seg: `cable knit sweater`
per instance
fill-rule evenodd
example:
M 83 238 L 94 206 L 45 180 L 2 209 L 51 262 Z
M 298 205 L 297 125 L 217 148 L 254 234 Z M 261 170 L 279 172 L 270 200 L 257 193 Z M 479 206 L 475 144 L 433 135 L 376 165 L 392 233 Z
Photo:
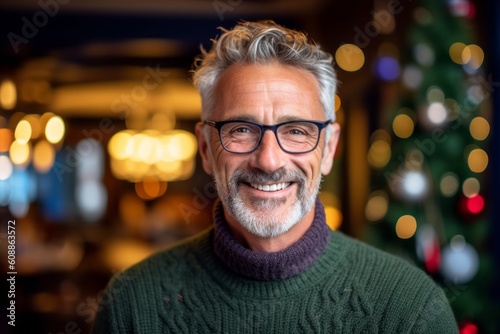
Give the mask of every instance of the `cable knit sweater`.
M 94 326 L 94 333 L 323 333 L 457 333 L 455 319 L 443 291 L 419 269 L 404 261 L 327 228 L 322 205 L 317 200 L 314 223 L 298 242 L 286 249 L 275 253 L 258 253 L 245 248 L 234 239 L 225 222 L 221 205 L 214 210 L 215 227 L 199 235 L 156 254 L 113 278 L 102 301 Z

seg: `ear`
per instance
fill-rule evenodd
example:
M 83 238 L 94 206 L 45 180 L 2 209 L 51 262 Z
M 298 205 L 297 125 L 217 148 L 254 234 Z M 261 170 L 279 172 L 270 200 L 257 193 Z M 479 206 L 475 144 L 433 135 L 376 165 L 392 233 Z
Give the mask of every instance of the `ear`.
M 337 148 L 340 136 L 340 125 L 337 123 L 328 125 L 332 127 L 330 136 L 328 142 L 325 143 L 324 154 L 321 163 L 321 171 L 322 175 L 326 175 L 330 173 L 333 165 L 335 153 Z
M 197 138 L 199 151 L 202 161 L 202 165 L 204 170 L 207 174 L 212 175 L 213 171 L 213 165 L 212 156 L 213 156 L 211 151 L 210 144 L 207 139 L 207 136 L 204 130 L 202 122 L 197 122 L 195 129 L 195 133 Z

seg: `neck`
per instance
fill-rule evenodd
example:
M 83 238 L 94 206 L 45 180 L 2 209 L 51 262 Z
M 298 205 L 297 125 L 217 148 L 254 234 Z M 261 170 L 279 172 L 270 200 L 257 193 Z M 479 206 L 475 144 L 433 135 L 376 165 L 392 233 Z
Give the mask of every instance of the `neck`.
M 310 227 L 314 218 L 315 206 L 313 206 L 300 221 L 286 232 L 280 235 L 273 237 L 265 238 L 254 235 L 245 229 L 224 209 L 224 215 L 230 231 L 236 240 L 245 247 L 253 251 L 267 253 L 276 252 L 287 248 L 298 241 L 306 232 Z
M 330 236 L 329 230 L 326 224 L 324 209 L 320 201 L 316 200 L 315 208 L 311 211 L 313 218 L 307 224 L 301 221 L 301 225 L 308 226 L 303 234 L 295 230 L 292 239 L 284 241 L 279 238 L 272 242 L 263 242 L 255 243 L 256 238 L 250 237 L 251 247 L 260 247 L 266 251 L 255 251 L 246 246 L 248 243 L 246 235 L 241 233 L 238 238 L 232 232 L 226 219 L 223 207 L 220 201 L 215 204 L 214 213 L 215 232 L 214 237 L 214 251 L 218 258 L 230 269 L 240 275 L 249 278 L 264 281 L 290 278 L 303 272 L 313 264 L 326 247 Z M 271 249 L 279 249 L 278 251 L 267 251 Z M 281 248 L 285 245 L 289 246 L 285 248 Z M 239 240 L 244 240 L 244 244 Z

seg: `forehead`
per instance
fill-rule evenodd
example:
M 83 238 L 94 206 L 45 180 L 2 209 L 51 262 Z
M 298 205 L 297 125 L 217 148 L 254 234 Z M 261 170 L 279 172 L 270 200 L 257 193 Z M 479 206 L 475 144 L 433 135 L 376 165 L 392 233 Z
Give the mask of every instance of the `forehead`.
M 315 77 L 308 71 L 290 66 L 277 64 L 252 64 L 242 65 L 238 64 L 231 66 L 223 72 L 217 83 L 215 94 L 214 118 L 223 119 L 243 117 L 261 122 L 270 122 L 283 121 L 287 119 L 323 119 L 323 111 L 319 96 L 319 86 Z

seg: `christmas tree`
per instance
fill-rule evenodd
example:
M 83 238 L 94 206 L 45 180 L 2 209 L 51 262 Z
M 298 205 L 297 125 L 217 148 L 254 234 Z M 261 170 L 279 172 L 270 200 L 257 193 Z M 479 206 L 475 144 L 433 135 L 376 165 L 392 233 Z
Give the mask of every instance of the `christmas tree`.
M 366 235 L 367 240 L 378 247 L 407 259 L 423 269 L 443 287 L 457 319 L 461 333 L 498 333 L 500 329 L 495 323 L 500 310 L 489 298 L 491 294 L 493 263 L 488 250 L 488 212 L 487 187 L 488 159 L 487 144 L 490 127 L 489 123 L 490 109 L 488 78 L 484 71 L 484 54 L 481 47 L 473 43 L 473 33 L 470 22 L 475 12 L 474 4 L 466 0 L 452 0 L 446 1 L 422 0 L 414 10 L 413 23 L 407 34 L 407 45 L 402 49 L 400 58 L 379 58 L 376 68 L 382 81 L 385 73 L 397 73 L 398 99 L 391 109 L 383 111 L 380 128 L 371 135 L 368 160 L 372 168 L 372 188 L 366 204 L 366 216 L 370 223 Z

